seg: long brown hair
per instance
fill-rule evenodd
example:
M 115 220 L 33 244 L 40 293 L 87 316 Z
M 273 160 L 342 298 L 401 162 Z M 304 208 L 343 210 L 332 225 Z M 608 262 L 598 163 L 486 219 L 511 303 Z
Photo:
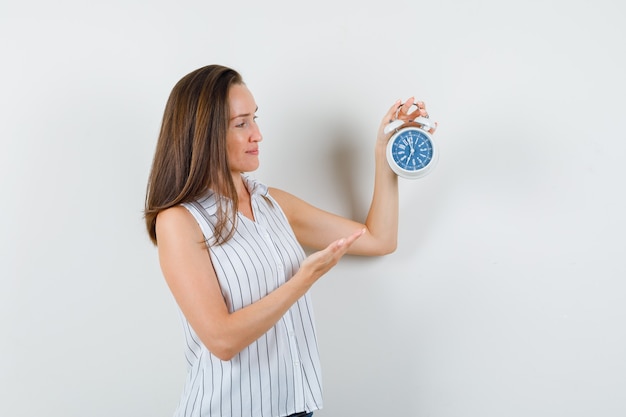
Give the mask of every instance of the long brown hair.
M 241 75 L 233 69 L 218 65 L 210 65 L 198 69 L 185 76 L 174 86 L 166 105 L 147 187 L 144 215 L 148 233 L 153 244 L 157 245 L 156 226 L 156 218 L 161 211 L 182 203 L 191 201 L 201 196 L 209 186 L 225 198 L 218 198 L 218 219 L 214 233 L 215 244 L 221 244 L 230 238 L 234 232 L 234 219 L 229 218 L 229 213 L 236 213 L 238 204 L 237 193 L 229 168 L 226 147 L 226 135 L 230 116 L 228 96 L 231 85 L 244 84 Z

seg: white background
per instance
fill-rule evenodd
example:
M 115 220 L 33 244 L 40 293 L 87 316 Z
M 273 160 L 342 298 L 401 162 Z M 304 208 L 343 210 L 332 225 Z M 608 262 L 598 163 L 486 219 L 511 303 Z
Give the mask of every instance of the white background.
M 441 123 L 437 135 L 442 154 L 436 170 L 423 180 L 401 182 L 400 246 L 394 254 L 376 259 L 346 258 L 313 289 L 324 371 L 326 407 L 315 417 L 362 416 L 478 417 L 503 416 L 626 416 L 626 337 L 625 194 L 626 32 L 619 0 L 469 1 L 458 0 L 378 2 L 320 0 L 308 3 L 265 1 L 1 1 L 0 6 L 0 198 L 0 416 L 106 417 L 171 416 L 181 393 L 185 368 L 177 312 L 144 229 L 142 214 L 145 187 L 165 102 L 173 85 L 189 71 L 215 62 L 239 69 L 257 100 L 262 131 L 261 168 L 254 175 L 267 184 L 285 189 L 323 208 L 362 220 L 369 204 L 373 172 L 373 143 L 378 122 L 393 101 L 413 96 L 426 101 L 432 117 Z

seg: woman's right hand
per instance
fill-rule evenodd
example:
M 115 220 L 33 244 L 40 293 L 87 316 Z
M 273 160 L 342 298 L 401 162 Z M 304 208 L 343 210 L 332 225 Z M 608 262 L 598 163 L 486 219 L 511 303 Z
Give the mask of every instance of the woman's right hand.
M 342 238 L 333 242 L 324 249 L 314 253 L 307 257 L 303 262 L 298 272 L 302 274 L 302 279 L 310 286 L 314 284 L 319 278 L 325 274 L 337 264 L 343 255 L 345 255 L 352 244 L 365 233 L 365 229 L 360 229 L 348 237 Z

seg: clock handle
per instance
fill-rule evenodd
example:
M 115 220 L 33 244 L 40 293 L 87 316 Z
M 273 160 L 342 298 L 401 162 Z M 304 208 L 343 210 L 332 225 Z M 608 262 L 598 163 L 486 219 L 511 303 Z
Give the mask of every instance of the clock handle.
M 435 124 L 428 118 L 421 116 L 413 120 L 410 120 L 406 122 L 400 119 L 393 120 L 385 126 L 384 131 L 385 134 L 389 134 L 400 127 L 406 123 L 414 123 L 420 126 L 423 130 L 428 131 L 435 127 Z
M 424 130 L 429 131 L 434 128 L 435 128 L 435 123 L 430 120 L 429 118 L 420 116 L 415 119 L 412 122 L 419 124 Z
M 390 122 L 390 123 L 385 126 L 384 131 L 385 134 L 388 134 L 395 130 L 401 126 L 405 123 L 403 120 L 397 119 Z

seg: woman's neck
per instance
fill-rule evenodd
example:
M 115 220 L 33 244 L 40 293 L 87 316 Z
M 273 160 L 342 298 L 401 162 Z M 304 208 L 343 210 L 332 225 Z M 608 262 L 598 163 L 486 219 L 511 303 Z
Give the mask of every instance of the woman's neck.
M 238 204 L 238 211 L 242 213 L 245 216 L 254 221 L 254 216 L 251 203 L 251 199 L 249 191 L 241 174 L 233 176 L 234 185 L 237 192 Z

